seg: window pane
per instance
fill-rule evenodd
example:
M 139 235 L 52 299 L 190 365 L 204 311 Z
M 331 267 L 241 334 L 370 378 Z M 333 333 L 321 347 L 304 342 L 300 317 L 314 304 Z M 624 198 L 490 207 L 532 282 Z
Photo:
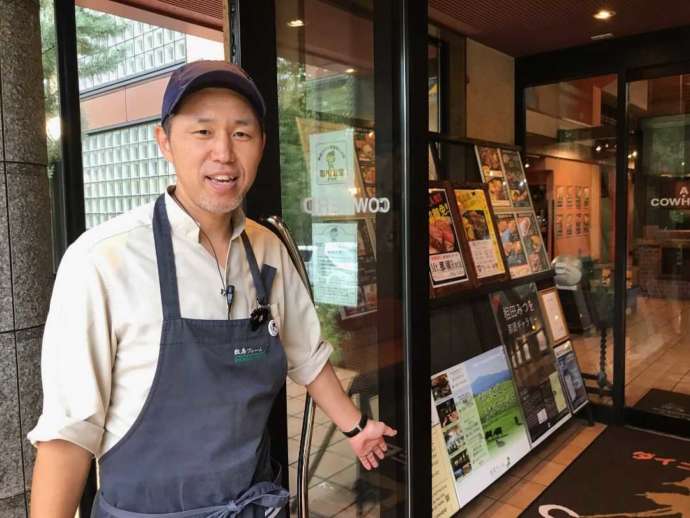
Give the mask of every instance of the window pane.
M 167 27 L 158 27 L 134 19 L 91 9 L 76 7 L 77 39 L 82 52 L 78 55 L 83 136 L 82 143 L 84 167 L 84 193 L 91 203 L 85 204 L 87 228 L 146 202 L 163 191 L 166 185 L 174 180 L 172 168 L 166 166 L 159 169 L 156 163 L 164 160 L 154 139 L 154 129 L 158 121 L 163 92 L 172 66 L 199 59 L 223 59 L 223 35 L 219 31 L 212 40 L 201 38 L 194 33 L 196 27 L 188 25 L 190 33 L 183 33 Z M 149 74 L 160 73 L 162 80 L 148 80 Z M 173 44 L 177 46 L 177 53 L 164 51 Z M 128 95 L 135 89 L 137 95 Z
M 613 348 L 612 326 L 614 289 L 614 212 L 617 139 L 616 134 L 617 80 L 615 75 L 607 75 L 529 88 L 525 90 L 526 118 L 527 122 L 526 157 L 527 178 L 535 200 L 535 208 L 542 217 L 550 254 L 556 262 L 573 268 L 577 273 L 569 278 L 558 279 L 560 297 L 582 371 L 594 376 L 593 384 L 606 390 L 612 382 Z M 611 404 L 610 395 L 604 395 L 602 402 Z M 599 400 L 598 394 L 592 394 L 593 400 Z

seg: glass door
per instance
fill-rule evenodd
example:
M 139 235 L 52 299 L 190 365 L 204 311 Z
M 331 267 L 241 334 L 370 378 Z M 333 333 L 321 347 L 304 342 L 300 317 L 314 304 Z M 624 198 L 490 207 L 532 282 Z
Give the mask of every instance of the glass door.
M 390 452 L 377 471 L 365 472 L 342 435 L 321 411 L 316 412 L 308 477 L 309 513 L 314 516 L 403 516 L 406 487 L 405 415 L 401 309 L 400 203 L 393 203 L 400 195 L 392 151 L 386 151 L 383 130 L 391 122 L 377 119 L 380 83 L 376 83 L 374 1 L 334 2 L 323 0 L 276 0 L 277 75 L 280 149 L 280 177 L 283 218 L 293 234 L 307 267 L 322 328 L 322 336 L 335 347 L 331 360 L 345 389 L 362 410 L 399 430 L 399 435 L 388 442 Z M 287 391 L 290 491 L 296 496 L 299 441 L 305 404 L 305 389 L 288 381 Z
M 662 421 L 666 430 L 690 421 L 690 279 L 690 73 L 681 73 L 637 80 L 628 83 L 628 174 L 629 180 L 628 215 L 631 234 L 629 244 L 631 263 L 627 294 L 626 341 L 626 406 L 638 411 L 631 413 L 656 428 Z

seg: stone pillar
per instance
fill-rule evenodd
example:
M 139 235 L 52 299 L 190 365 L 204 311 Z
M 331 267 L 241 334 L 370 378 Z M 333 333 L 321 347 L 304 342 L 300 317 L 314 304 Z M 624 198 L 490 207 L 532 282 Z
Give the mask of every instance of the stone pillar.
M 38 0 L 0 0 L 0 515 L 4 518 L 27 517 L 34 453 L 32 447 L 24 437 L 35 424 L 40 414 L 42 400 L 40 374 L 40 346 L 53 280 L 52 248 L 50 224 L 51 218 L 46 162 L 45 118 L 42 85 L 43 81 Z

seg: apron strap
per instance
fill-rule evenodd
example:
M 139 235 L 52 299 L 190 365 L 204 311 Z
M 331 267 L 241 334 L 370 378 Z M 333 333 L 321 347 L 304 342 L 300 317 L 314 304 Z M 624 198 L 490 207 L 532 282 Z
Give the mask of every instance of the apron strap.
M 180 318 L 180 309 L 177 279 L 170 225 L 165 205 L 165 195 L 161 193 L 154 206 L 153 229 L 162 306 L 164 320 L 174 320 Z
M 268 305 L 269 295 L 269 291 L 276 273 L 275 268 L 264 264 L 260 272 L 257 261 L 247 234 L 243 231 L 241 236 L 257 295 L 257 301 L 260 306 Z

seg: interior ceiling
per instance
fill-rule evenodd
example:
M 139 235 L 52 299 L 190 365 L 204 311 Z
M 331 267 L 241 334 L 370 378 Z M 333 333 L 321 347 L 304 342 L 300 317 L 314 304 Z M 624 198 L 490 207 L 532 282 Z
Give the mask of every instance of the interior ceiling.
M 685 0 L 463 0 L 429 0 L 429 15 L 432 20 L 454 29 L 479 42 L 515 57 L 527 56 L 544 52 L 592 43 L 591 37 L 599 34 L 612 33 L 615 38 L 675 27 L 690 25 L 690 1 Z M 608 21 L 597 21 L 592 15 L 602 7 L 615 11 L 616 15 Z

